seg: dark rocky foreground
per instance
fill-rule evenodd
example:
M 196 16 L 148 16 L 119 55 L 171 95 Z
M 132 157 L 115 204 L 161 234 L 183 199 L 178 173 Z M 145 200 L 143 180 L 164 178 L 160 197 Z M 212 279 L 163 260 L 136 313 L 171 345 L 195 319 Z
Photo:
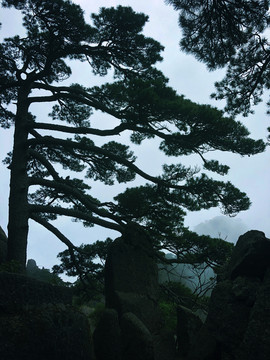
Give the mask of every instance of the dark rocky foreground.
M 63 359 L 72 360 L 76 359 L 81 360 L 90 360 L 94 359 L 93 355 L 90 330 L 88 321 L 86 317 L 74 308 L 71 305 L 72 294 L 68 288 L 56 286 L 21 275 L 8 273 L 4 272 L 0 272 L 0 359 L 3 360 L 56 360 Z
M 219 276 L 217 284 L 211 296 L 209 312 L 204 324 L 194 313 L 183 307 L 179 307 L 177 313 L 177 329 L 173 332 L 168 332 L 164 326 L 164 321 L 158 305 L 157 267 L 152 255 L 151 241 L 136 229 L 131 229 L 125 236 L 116 240 L 110 248 L 106 266 L 106 307 L 92 335 L 87 317 L 72 306 L 70 289 L 51 285 L 25 276 L 4 272 L 0 273 L 0 359 L 7 360 L 65 359 L 70 360 L 240 360 L 270 360 L 270 240 L 265 237 L 264 233 L 257 231 L 250 231 L 239 238 L 231 259 Z
M 250 231 L 240 237 L 237 243 L 231 260 L 224 270 L 220 277 L 211 297 L 208 316 L 205 323 L 200 330 L 198 336 L 194 338 L 188 358 L 190 360 L 213 360 L 217 359 L 226 360 L 270 360 L 270 240 L 265 237 L 264 233 L 257 231 Z

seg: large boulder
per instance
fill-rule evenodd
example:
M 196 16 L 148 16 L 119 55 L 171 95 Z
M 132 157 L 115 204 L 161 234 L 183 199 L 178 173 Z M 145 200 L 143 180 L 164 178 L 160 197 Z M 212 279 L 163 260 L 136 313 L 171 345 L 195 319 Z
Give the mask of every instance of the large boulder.
M 122 360 L 153 360 L 156 358 L 154 356 L 153 339 L 148 329 L 138 317 L 132 313 L 126 313 L 122 316 L 120 324 L 122 332 L 122 341 L 123 351 Z
M 137 316 L 132 313 L 124 313 L 120 320 L 115 309 L 105 309 L 98 323 L 93 335 L 94 349 L 97 360 L 154 360 L 153 337 L 145 325 Z
M 155 333 L 159 330 L 162 325 L 161 317 L 159 308 L 157 302 L 154 302 L 152 298 L 147 297 L 147 295 L 139 294 L 132 292 L 124 292 L 116 291 L 114 298 L 114 307 L 118 312 L 120 317 L 127 312 L 131 312 L 135 314 L 148 328 L 151 332 Z
M 181 356 L 186 356 L 191 349 L 191 345 L 198 333 L 203 324 L 201 318 L 193 312 L 187 308 L 182 306 L 178 306 L 177 309 L 177 350 Z
M 213 359 L 240 360 L 265 360 L 270 358 L 270 256 L 270 240 L 266 238 L 264 234 L 258 231 L 250 231 L 240 237 L 237 243 L 231 259 L 219 281 L 212 293 L 209 306 L 209 312 L 205 323 L 194 340 L 189 353 L 188 359 L 193 360 L 209 360 Z
M 228 266 L 227 272 L 227 277 L 234 279 L 238 276 L 263 278 L 267 268 L 269 267 L 270 251 L 270 240 L 266 238 L 264 233 L 260 231 L 252 230 L 239 237 L 237 243 L 233 252 L 231 260 Z
M 106 263 L 105 274 L 107 302 L 110 302 L 115 290 L 125 292 L 132 292 L 137 294 L 146 295 L 155 300 L 157 299 L 158 291 L 158 270 L 156 262 L 153 256 L 153 250 L 150 239 L 146 234 L 135 227 L 130 227 L 122 237 L 115 240 L 110 247 Z
M 270 360 L 270 269 L 268 269 L 261 286 L 258 290 L 255 302 L 250 313 L 249 321 L 240 347 L 239 356 L 241 359 L 250 360 L 256 359 L 257 360 Z
M 105 289 L 106 307 L 116 309 L 120 317 L 126 312 L 132 312 L 146 325 L 151 332 L 156 332 L 161 325 L 160 315 L 157 303 L 159 287 L 158 280 L 158 270 L 157 265 L 153 257 L 153 250 L 150 240 L 144 232 L 132 227 L 128 230 L 124 236 L 115 240 L 109 249 L 105 269 Z
M 164 334 L 164 323 L 158 303 L 159 292 L 158 275 L 158 269 L 151 241 L 147 234 L 135 226 L 130 226 L 122 237 L 115 240 L 111 245 L 108 252 L 105 269 L 105 293 L 106 307 L 117 311 L 120 321 L 122 349 L 122 360 L 139 359 L 145 360 L 149 359 L 162 360 L 170 360 L 175 358 L 175 345 L 173 334 Z
M 7 242 L 8 240 L 6 235 L 4 231 L 0 225 L 0 264 L 4 263 L 6 261 L 7 257 Z

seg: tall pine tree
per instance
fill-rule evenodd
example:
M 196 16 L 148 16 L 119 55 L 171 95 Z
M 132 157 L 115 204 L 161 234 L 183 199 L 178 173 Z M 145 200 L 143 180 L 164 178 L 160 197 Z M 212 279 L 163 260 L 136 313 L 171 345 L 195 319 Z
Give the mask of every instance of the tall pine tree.
M 151 235 L 158 251 L 163 246 L 179 246 L 187 230 L 182 226 L 186 210 L 196 211 L 220 205 L 226 214 L 234 214 L 249 207 L 250 203 L 248 197 L 230 183 L 211 179 L 197 168 L 184 167 L 181 163 L 164 165 L 162 175 L 156 176 L 142 170 L 136 164 L 136 157 L 126 144 L 119 142 L 119 135 L 125 132 L 129 133 L 131 142 L 139 144 L 146 139 L 156 138 L 160 140 L 160 150 L 168 156 L 179 157 L 196 153 L 206 170 L 225 175 L 229 168 L 215 160 L 208 159 L 207 153 L 214 150 L 227 151 L 243 155 L 252 155 L 265 150 L 264 142 L 249 139 L 249 132 L 242 124 L 224 116 L 222 112 L 207 105 L 197 105 L 179 95 L 167 85 L 168 80 L 153 65 L 162 59 L 160 53 L 163 48 L 158 42 L 141 34 L 148 17 L 143 14 L 134 12 L 130 7 L 101 8 L 99 14 L 92 14 L 92 25 L 85 23 L 82 9 L 70 1 L 22 0 L 4 0 L 1 5 L 14 8 L 22 12 L 26 35 L 5 39 L 0 46 L 0 99 L 1 127 L 14 126 L 14 140 L 13 151 L 6 160 L 11 172 L 9 206 L 8 243 L 8 260 L 15 260 L 25 267 L 28 230 L 28 220 L 32 219 L 53 233 L 73 251 L 74 247 L 70 240 L 51 223 L 59 216 L 67 216 L 81 221 L 87 226 L 99 225 L 123 233 L 130 223 L 136 223 Z M 102 202 L 91 195 L 91 189 L 87 182 L 75 177 L 75 172 L 83 172 L 86 178 L 112 185 L 116 182 L 123 183 L 134 180 L 137 175 L 145 179 L 146 183 L 143 187 L 128 189 L 110 202 Z M 98 86 L 87 87 L 74 82 L 71 65 L 73 61 L 89 63 L 89 71 L 101 77 L 113 70 L 114 81 Z M 91 127 L 91 119 L 97 109 L 111 116 L 119 123 L 115 127 L 99 128 Z M 53 107 L 46 122 L 33 115 L 32 106 L 48 102 Z M 103 145 L 95 144 L 94 139 L 98 137 L 105 138 L 115 136 L 116 140 L 104 141 Z M 16 111 L 12 111 L 11 103 L 16 103 Z

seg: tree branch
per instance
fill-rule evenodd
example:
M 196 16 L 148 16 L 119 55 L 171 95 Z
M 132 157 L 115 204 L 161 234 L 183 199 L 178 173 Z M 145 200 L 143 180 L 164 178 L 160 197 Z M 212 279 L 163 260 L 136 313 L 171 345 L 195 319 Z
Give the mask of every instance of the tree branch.
M 75 245 L 65 236 L 55 227 L 51 224 L 45 220 L 38 216 L 31 213 L 30 216 L 30 218 L 44 227 L 54 234 L 57 237 L 70 249 L 77 249 Z
M 39 129 L 57 131 L 76 134 L 89 134 L 102 136 L 106 136 L 117 135 L 124 131 L 125 130 L 131 130 L 127 123 L 123 123 L 116 127 L 112 129 L 103 130 L 90 128 L 86 127 L 74 127 L 61 125 L 45 123 L 34 123 L 32 128 Z
M 54 168 L 50 162 L 43 156 L 38 152 L 30 148 L 28 151 L 30 155 L 31 155 L 41 163 L 41 164 L 45 166 L 48 171 L 55 181 L 60 181 L 61 179 L 59 175 Z
M 45 220 L 35 215 L 31 214 L 30 218 L 44 227 L 51 232 L 67 246 L 72 260 L 75 267 L 79 274 L 80 280 L 86 285 L 85 281 L 84 280 L 84 274 L 81 270 L 80 265 L 77 260 L 75 255 L 74 250 L 79 250 L 75 245 L 54 226 Z
M 123 115 L 119 112 L 113 110 L 104 105 L 95 99 L 95 95 L 92 95 L 86 91 L 81 89 L 65 86 L 60 86 L 58 87 L 47 84 L 35 82 L 32 86 L 33 89 L 41 89 L 46 90 L 52 92 L 53 95 L 49 96 L 37 96 L 29 97 L 29 103 L 38 102 L 48 102 L 55 101 L 59 99 L 68 99 L 75 100 L 82 103 L 90 106 L 107 113 L 115 117 L 115 118 L 122 119 Z
M 29 208 L 30 216 L 32 216 L 32 213 L 49 213 L 54 214 L 63 215 L 91 222 L 102 227 L 108 228 L 119 232 L 122 233 L 124 232 L 124 228 L 118 224 L 110 222 L 77 210 L 64 208 L 56 206 L 55 207 L 51 206 L 37 205 L 31 205 L 30 203 Z
M 93 211 L 94 212 L 98 215 L 102 217 L 106 217 L 111 219 L 115 221 L 120 224 L 121 224 L 121 222 L 120 218 L 114 215 L 103 209 L 99 209 L 97 203 L 90 200 L 89 199 L 86 195 L 77 189 L 65 183 L 65 180 L 60 178 L 56 179 L 59 181 L 52 181 L 44 179 L 31 177 L 33 178 L 29 178 L 29 185 L 37 185 L 49 187 L 53 188 L 61 192 L 63 192 L 69 195 L 71 195 L 78 199 L 89 211 Z
M 96 146 L 81 144 L 77 142 L 70 140 L 57 139 L 49 136 L 46 136 L 41 139 L 29 139 L 28 142 L 29 145 L 34 145 L 38 144 L 51 145 L 62 146 L 68 148 L 85 150 L 106 156 L 110 159 L 115 161 L 127 167 L 145 179 L 150 181 L 153 183 L 163 186 L 176 189 L 180 189 L 182 190 L 187 188 L 184 186 L 171 184 L 163 180 L 148 174 L 143 171 L 131 162 L 127 160 L 120 156 L 116 155 L 105 149 Z

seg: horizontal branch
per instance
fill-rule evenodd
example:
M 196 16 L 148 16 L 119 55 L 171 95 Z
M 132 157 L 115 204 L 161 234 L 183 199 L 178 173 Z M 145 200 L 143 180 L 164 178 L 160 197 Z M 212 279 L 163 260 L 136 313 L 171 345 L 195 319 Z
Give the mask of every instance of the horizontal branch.
M 55 206 L 33 205 L 29 205 L 29 211 L 32 217 L 32 213 L 49 213 L 53 214 L 62 215 L 75 218 L 82 220 L 91 222 L 97 225 L 123 233 L 124 229 L 123 227 L 118 224 L 107 221 L 99 218 L 77 210 L 64 208 Z
M 38 129 L 56 131 L 74 134 L 88 134 L 102 136 L 108 136 L 119 135 L 122 131 L 128 130 L 137 132 L 148 135 L 153 135 L 157 136 L 162 139 L 166 140 L 170 140 L 174 135 L 165 134 L 151 127 L 144 127 L 133 124 L 126 123 L 122 123 L 114 128 L 102 130 L 100 129 L 84 127 L 84 126 L 75 127 L 55 124 L 45 123 L 40 123 L 32 122 L 32 129 Z
M 119 135 L 122 131 L 126 130 L 130 130 L 129 126 L 125 123 L 119 125 L 112 129 L 103 130 L 90 128 L 81 126 L 79 127 L 74 127 L 55 124 L 43 123 L 33 123 L 33 128 L 47 130 L 56 131 L 75 134 L 89 134 L 93 135 L 106 136 Z
M 97 203 L 90 200 L 89 199 L 86 194 L 85 194 L 73 186 L 66 184 L 64 179 L 60 180 L 60 178 L 55 181 L 48 180 L 36 177 L 29 177 L 29 185 L 37 185 L 49 187 L 54 189 L 67 195 L 71 195 L 81 202 L 88 210 L 93 212 L 102 217 L 106 217 L 111 219 L 115 221 L 120 224 L 121 223 L 120 218 L 114 215 L 103 209 L 98 208 Z
M 45 136 L 41 139 L 29 139 L 28 142 L 29 145 L 35 145 L 39 144 L 48 145 L 62 146 L 66 148 L 85 150 L 88 150 L 93 153 L 103 155 L 116 162 L 125 166 L 139 175 L 145 179 L 153 183 L 163 186 L 176 189 L 187 189 L 184 186 L 171 184 L 163 180 L 156 177 L 150 175 L 146 173 L 131 162 L 127 160 L 120 156 L 116 155 L 109 151 L 93 145 L 87 145 L 83 144 L 70 140 L 65 140 L 56 138 L 49 136 Z
M 115 117 L 122 120 L 123 116 L 120 112 L 114 111 L 95 99 L 95 95 L 93 95 L 86 91 L 82 89 L 72 87 L 64 86 L 60 86 L 58 87 L 47 84 L 36 82 L 32 86 L 32 88 L 40 89 L 49 91 L 53 94 L 50 96 L 33 96 L 28 98 L 30 103 L 39 102 L 48 102 L 55 101 L 61 99 L 70 99 L 90 106 L 94 108 L 102 111 Z

